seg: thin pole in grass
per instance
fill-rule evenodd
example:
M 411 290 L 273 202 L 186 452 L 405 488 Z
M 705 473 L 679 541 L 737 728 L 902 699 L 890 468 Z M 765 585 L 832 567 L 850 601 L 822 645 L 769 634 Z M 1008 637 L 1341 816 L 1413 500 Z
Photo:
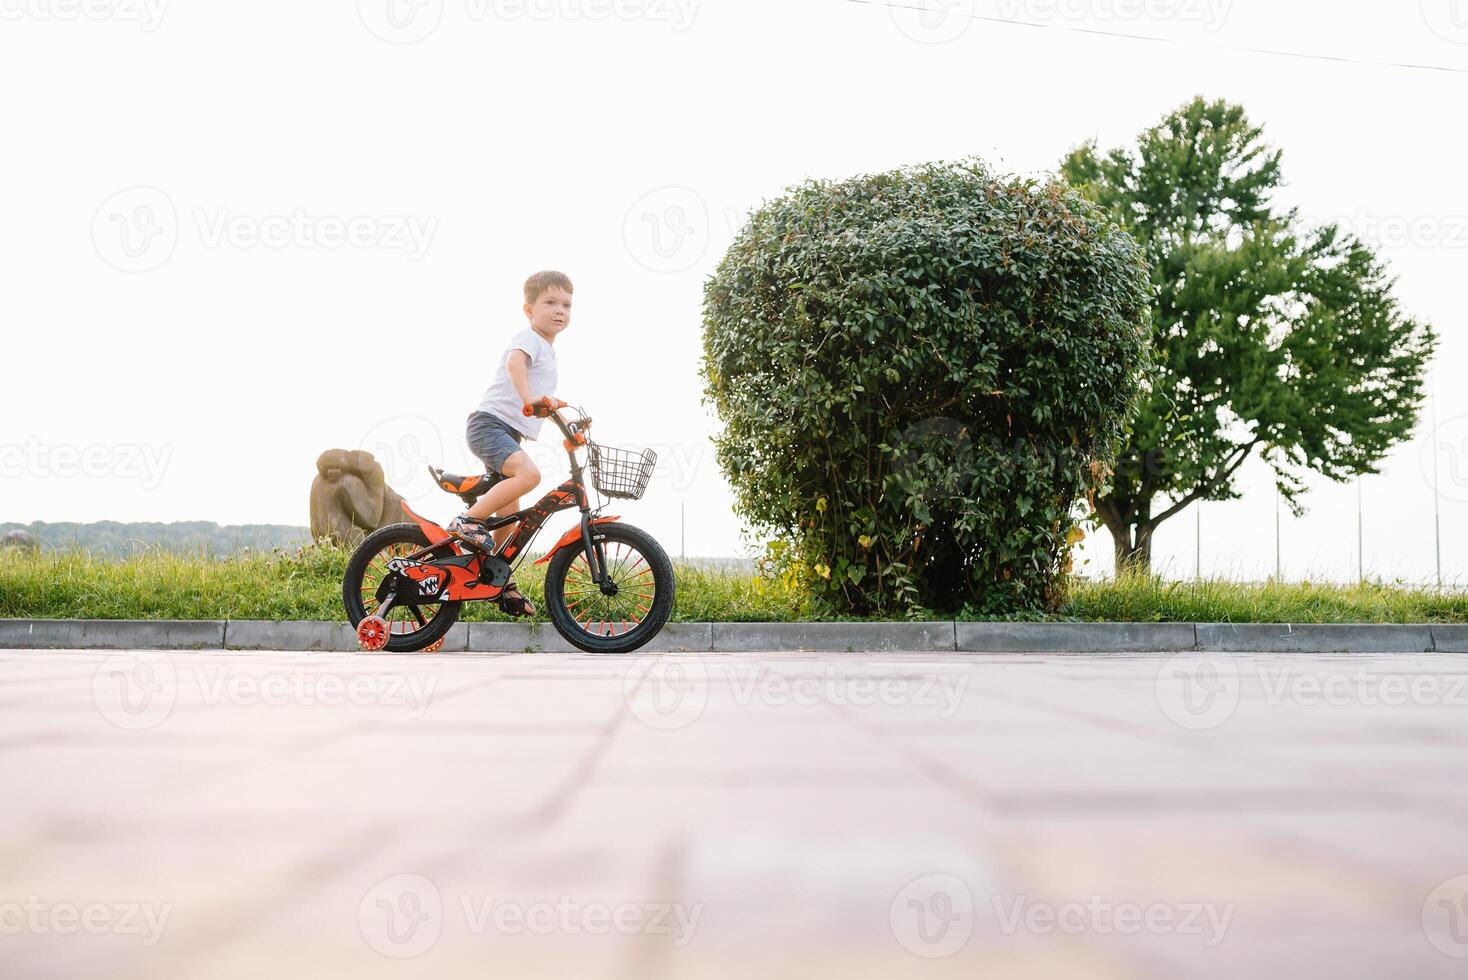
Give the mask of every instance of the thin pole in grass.
M 1275 575 L 1276 582 L 1282 581 L 1281 542 L 1281 519 L 1280 515 L 1281 505 L 1281 494 L 1277 483 L 1276 488 L 1276 576 Z
M 1431 388 L 1432 434 L 1432 458 L 1433 462 L 1432 475 L 1432 482 L 1434 510 L 1435 561 L 1436 567 L 1436 581 L 1438 592 L 1442 590 L 1440 514 L 1438 459 L 1439 450 L 1438 433 L 1438 421 L 1435 376 Z
M 1358 492 L 1358 584 L 1364 584 L 1364 522 L 1363 518 L 1364 502 L 1362 487 L 1362 479 L 1359 474 L 1356 481 Z
M 1201 581 L 1201 498 L 1195 506 L 1195 581 Z

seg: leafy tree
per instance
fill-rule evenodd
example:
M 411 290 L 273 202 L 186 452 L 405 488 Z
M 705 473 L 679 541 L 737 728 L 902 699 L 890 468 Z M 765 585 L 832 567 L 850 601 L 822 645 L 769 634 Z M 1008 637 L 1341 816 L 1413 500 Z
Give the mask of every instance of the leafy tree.
M 1371 472 L 1393 444 L 1409 436 L 1421 405 L 1425 368 L 1437 344 L 1432 328 L 1404 316 L 1392 294 L 1393 281 L 1368 247 L 1334 226 L 1307 231 L 1294 210 L 1280 210 L 1270 199 L 1282 182 L 1280 151 L 1267 146 L 1240 106 L 1198 98 L 1141 135 L 1136 153 L 1118 148 L 1100 156 L 1093 141 L 1072 152 L 1062 165 L 1061 174 L 1140 240 L 1151 266 L 1156 367 L 1111 479 L 1092 499 L 1097 515 L 1113 535 L 1117 566 L 1149 571 L 1154 530 L 1194 501 L 1238 499 L 1235 474 L 1257 449 L 1273 467 L 1281 495 L 1300 516 L 1303 471 L 1315 470 L 1336 481 Z
M 775 534 L 769 558 L 837 612 L 861 614 L 969 607 L 998 614 L 1054 604 L 1074 540 L 1080 496 L 1098 482 L 1118 443 L 1149 351 L 1146 275 L 1136 243 L 1065 185 L 992 177 L 978 161 L 927 165 L 838 182 L 807 181 L 753 213 L 706 286 L 703 369 L 707 394 L 725 425 L 715 447 L 742 516 Z

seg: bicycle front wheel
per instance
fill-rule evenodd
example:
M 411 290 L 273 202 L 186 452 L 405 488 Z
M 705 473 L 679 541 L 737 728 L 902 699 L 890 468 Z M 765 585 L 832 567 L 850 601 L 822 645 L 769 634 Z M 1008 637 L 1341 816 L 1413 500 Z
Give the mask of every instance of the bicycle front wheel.
M 674 604 L 675 586 L 672 564 L 662 547 L 647 533 L 631 525 L 612 523 L 594 525 L 593 540 L 601 543 L 605 555 L 606 571 L 612 583 L 611 595 L 593 582 L 585 551 L 579 546 L 565 546 L 553 556 L 547 571 L 544 594 L 552 624 L 567 641 L 583 651 L 595 653 L 628 653 L 640 648 L 660 632 L 670 616 Z

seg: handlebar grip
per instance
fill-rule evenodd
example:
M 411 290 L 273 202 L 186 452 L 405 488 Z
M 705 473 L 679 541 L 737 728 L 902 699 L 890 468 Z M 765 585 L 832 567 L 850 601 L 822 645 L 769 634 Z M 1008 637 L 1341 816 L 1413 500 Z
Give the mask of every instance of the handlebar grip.
M 522 414 L 528 417 L 532 416 L 546 418 L 561 408 L 567 407 L 568 403 L 560 399 L 550 396 L 546 396 L 536 402 L 523 404 Z

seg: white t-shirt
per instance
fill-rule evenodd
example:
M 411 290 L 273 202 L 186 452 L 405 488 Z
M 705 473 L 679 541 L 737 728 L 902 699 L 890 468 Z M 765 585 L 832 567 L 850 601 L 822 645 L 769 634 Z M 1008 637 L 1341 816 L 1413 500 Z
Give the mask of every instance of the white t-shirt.
M 538 438 L 544 419 L 523 416 L 523 402 L 510 379 L 506 362 L 511 351 L 521 350 L 529 354 L 528 383 L 531 396 L 553 395 L 558 385 L 558 369 L 556 356 L 553 346 L 531 328 L 527 327 L 514 335 L 500 357 L 495 375 L 476 410 L 497 416 L 532 439 Z

